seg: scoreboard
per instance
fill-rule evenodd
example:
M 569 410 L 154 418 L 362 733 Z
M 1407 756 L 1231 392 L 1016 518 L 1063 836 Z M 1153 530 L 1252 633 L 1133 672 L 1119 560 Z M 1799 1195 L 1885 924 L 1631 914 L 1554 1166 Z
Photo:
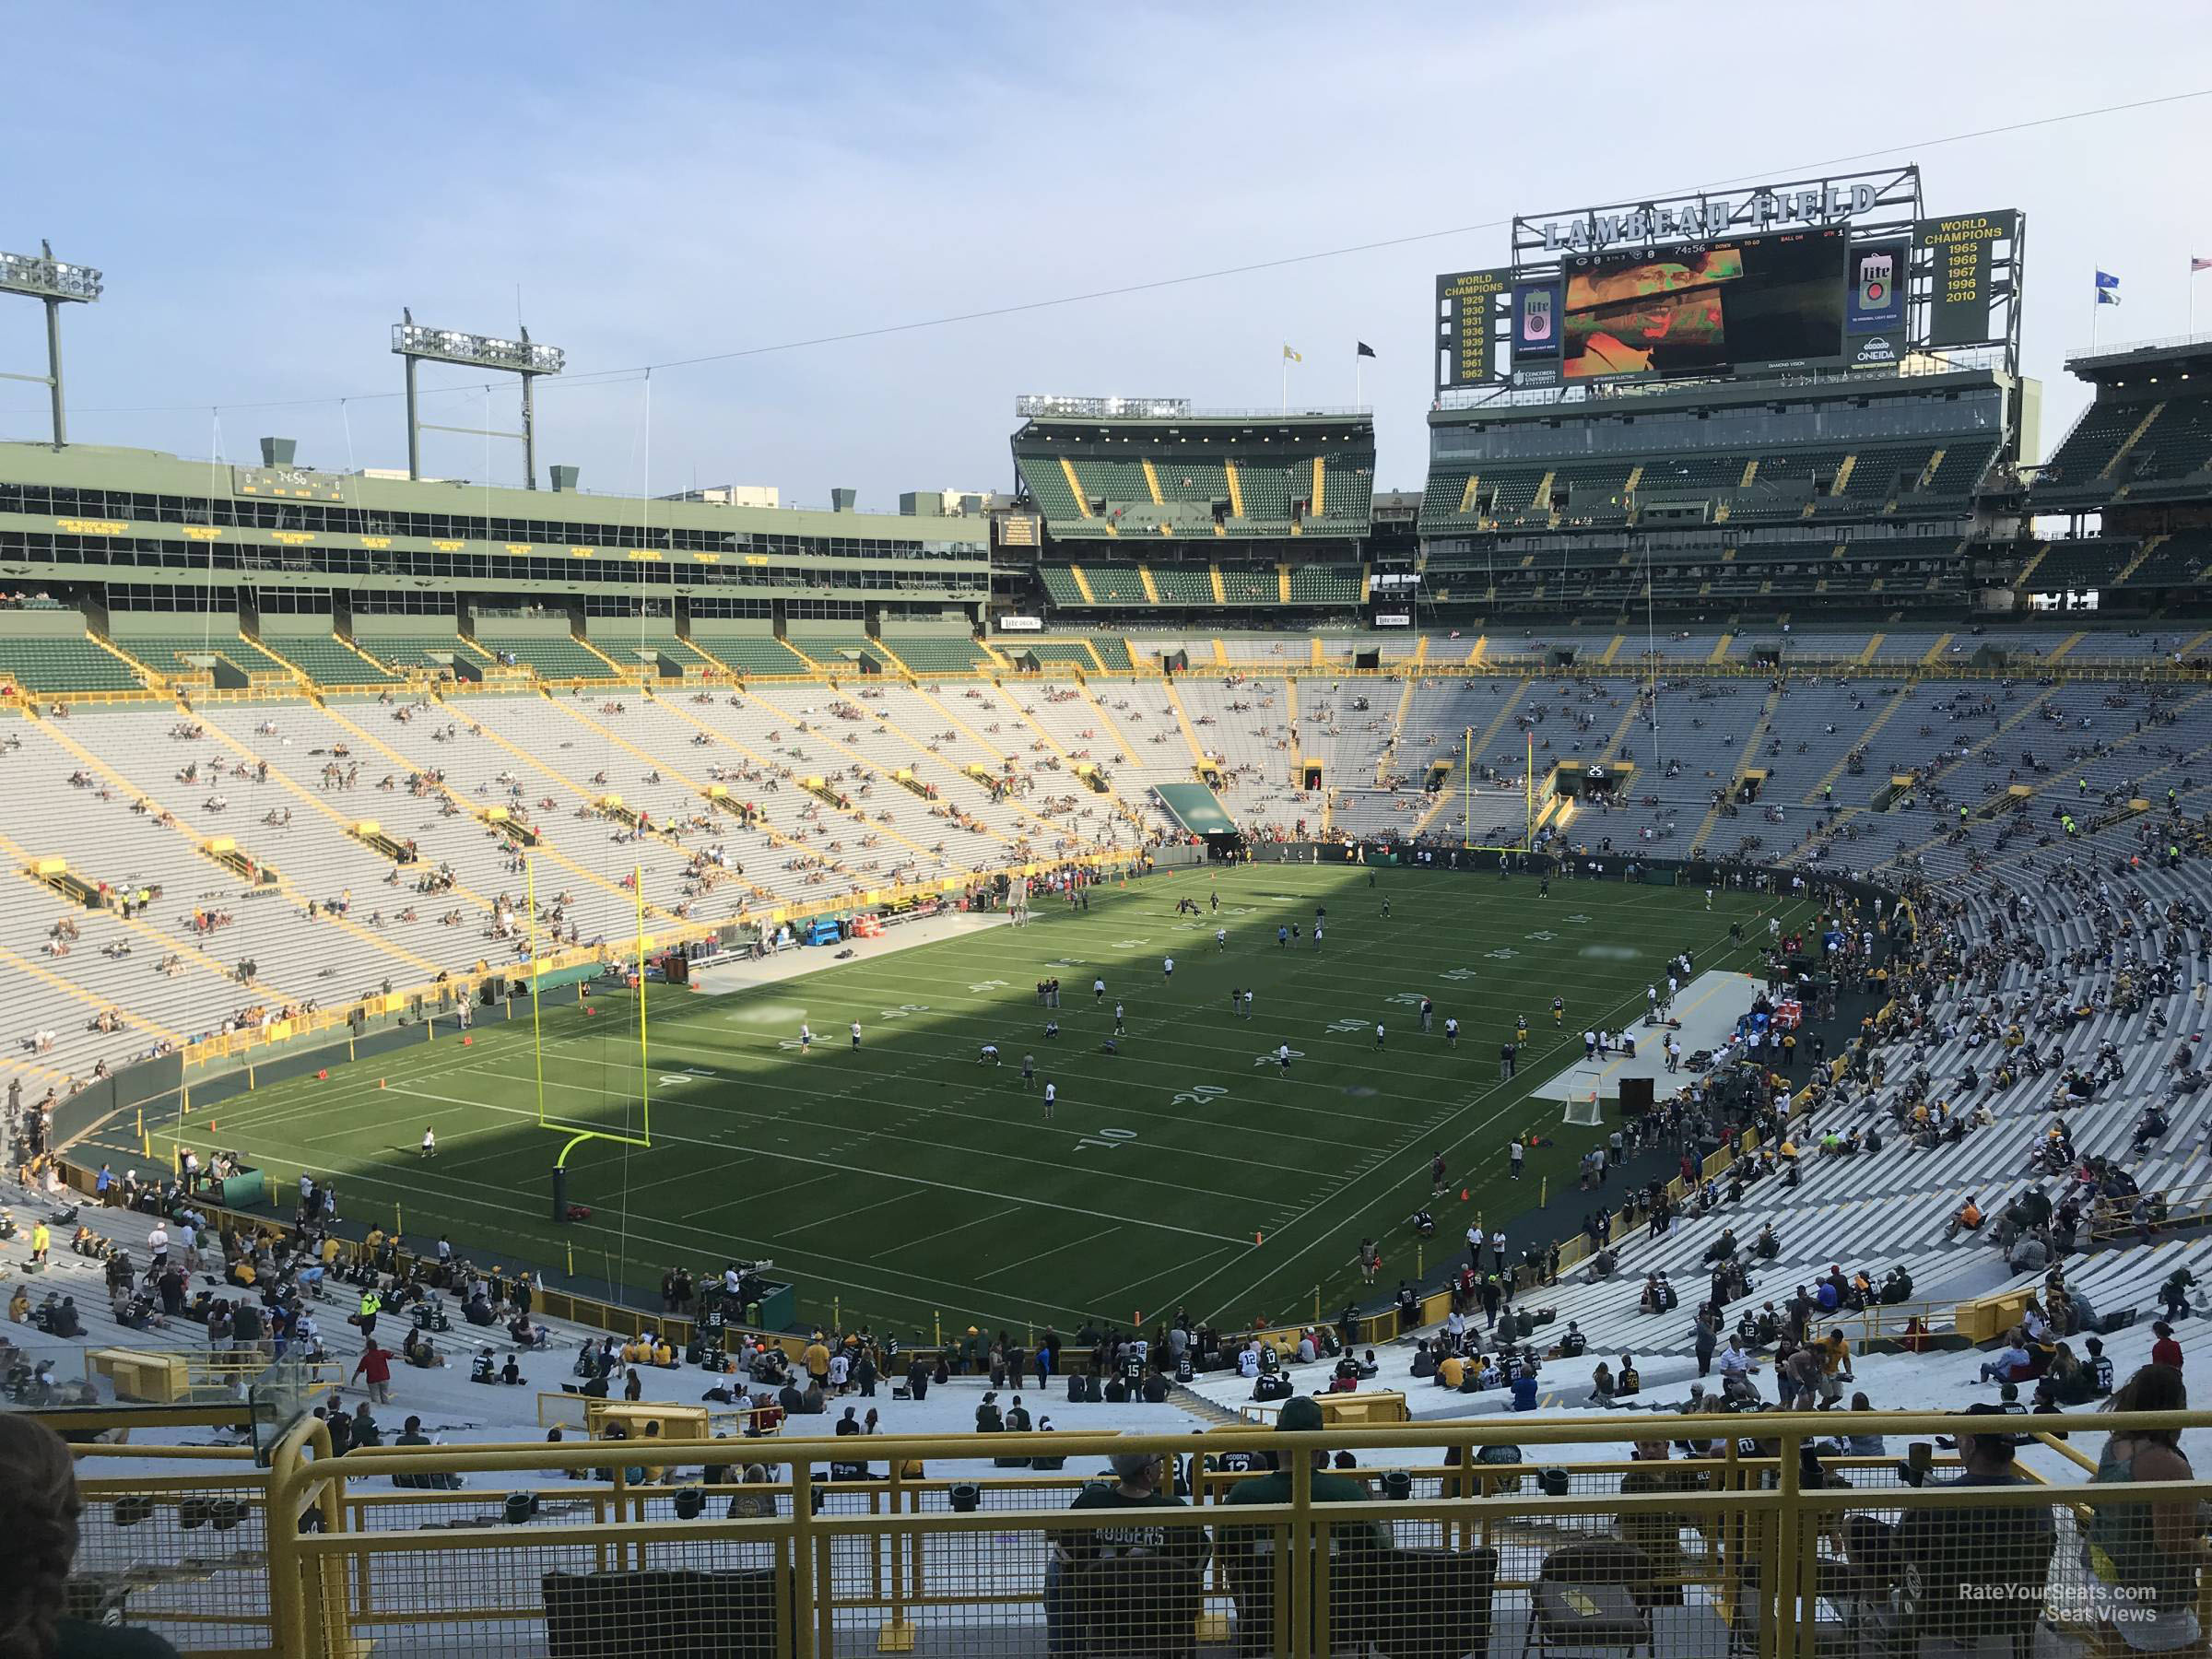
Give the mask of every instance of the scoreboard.
M 1618 214 L 1594 211 L 1552 223 L 1515 220 L 1515 265 L 1439 275 L 1431 322 L 1438 389 L 1539 389 L 1632 382 L 1772 376 L 1832 370 L 1895 372 L 1911 358 L 1943 349 L 2002 345 L 2017 355 L 2024 218 L 2016 209 L 1922 218 L 1916 170 L 1904 170 L 1908 194 L 1863 188 L 1764 192 L 1733 203 L 1703 198 Z

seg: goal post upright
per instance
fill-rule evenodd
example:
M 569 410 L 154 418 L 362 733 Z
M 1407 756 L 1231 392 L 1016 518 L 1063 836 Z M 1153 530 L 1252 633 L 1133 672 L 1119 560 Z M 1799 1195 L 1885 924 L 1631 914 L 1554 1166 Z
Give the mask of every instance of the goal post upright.
M 1533 733 L 1533 726 L 1526 734 L 1526 762 L 1524 770 L 1524 833 L 1523 845 L 1524 852 L 1533 853 L 1533 840 L 1535 817 L 1535 796 Z
M 537 942 L 536 907 L 535 898 L 535 853 L 525 852 L 525 901 L 528 913 L 530 970 L 536 1114 L 540 1128 L 546 1127 L 542 1025 L 540 1004 L 541 968 Z
M 637 964 L 637 998 L 641 1096 L 640 1100 L 641 1144 L 650 1148 L 650 1072 L 647 1041 L 647 989 L 645 918 L 642 893 L 642 869 L 641 861 L 633 865 L 633 880 L 638 943 Z
M 620 1133 L 551 1120 L 546 1112 L 541 993 L 543 964 L 538 947 L 534 857 L 525 854 L 525 903 L 529 910 L 529 952 L 537 1125 L 566 1136 L 551 1170 L 552 1218 L 559 1225 L 568 1221 L 567 1163 L 575 1149 L 590 1141 L 605 1141 L 633 1147 L 650 1148 L 650 1065 L 646 984 L 646 953 L 649 943 L 645 929 L 641 863 L 633 865 L 632 875 L 637 951 L 636 978 L 640 1080 L 640 1122 L 636 1133 Z

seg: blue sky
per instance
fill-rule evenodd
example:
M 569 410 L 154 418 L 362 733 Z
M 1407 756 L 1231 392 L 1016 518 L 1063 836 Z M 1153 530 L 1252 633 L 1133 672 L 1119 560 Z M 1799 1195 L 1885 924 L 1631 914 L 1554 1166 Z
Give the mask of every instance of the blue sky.
M 1425 470 L 1430 283 L 1438 271 L 1505 262 L 1502 228 L 996 319 L 594 382 L 599 372 L 1006 305 L 1754 175 L 1784 177 L 1879 147 L 1922 162 L 1933 212 L 2018 206 L 2030 215 L 2027 366 L 2046 382 L 2048 442 L 2080 403 L 2060 364 L 2088 335 L 2091 270 L 2120 274 L 2125 304 L 2103 314 L 2104 341 L 2186 331 L 2189 256 L 2212 254 L 2200 170 L 2212 140 L 2212 99 L 1989 138 L 1928 142 L 2040 116 L 2212 87 L 2212 36 L 2198 5 L 1956 5 L 1888 11 L 1714 3 L 1694 10 L 1649 6 L 708 7 L 15 8 L 8 24 L 17 72 L 0 106 L 0 248 L 54 250 L 109 272 L 105 300 L 66 318 L 73 438 L 244 458 L 264 432 L 296 435 L 303 460 L 326 467 L 405 465 L 389 327 L 407 303 L 419 322 L 500 333 L 522 307 L 535 337 L 568 348 L 572 381 L 540 396 L 541 463 L 573 461 L 600 490 L 770 482 L 802 504 L 849 483 L 883 509 L 904 488 L 1006 488 L 1014 396 L 1026 391 L 1188 396 L 1202 406 L 1273 406 L 1284 341 L 1300 348 L 1293 400 L 1349 404 L 1355 339 L 1370 341 L 1382 487 L 1418 488 Z M 512 427 L 512 392 L 483 397 L 462 371 L 425 371 L 432 420 Z M 432 433 L 425 466 L 442 475 L 519 482 L 519 449 Z M 0 306 L 0 369 L 32 371 L 42 350 L 36 306 Z M 43 435 L 39 389 L 0 382 L 0 439 Z M 2212 331 L 2212 273 L 2197 297 Z

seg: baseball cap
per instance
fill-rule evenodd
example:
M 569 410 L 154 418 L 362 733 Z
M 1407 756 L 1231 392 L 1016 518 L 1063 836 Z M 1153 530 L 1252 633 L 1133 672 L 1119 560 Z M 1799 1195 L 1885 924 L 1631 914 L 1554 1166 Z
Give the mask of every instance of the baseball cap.
M 1286 1402 L 1279 1411 L 1276 1425 L 1277 1431 L 1289 1432 L 1318 1430 L 1324 1427 L 1324 1414 L 1318 1401 L 1308 1395 L 1297 1395 Z
M 2018 1417 L 2019 1413 L 2007 1411 L 2003 1406 L 1988 1401 L 1976 1401 L 1956 1415 L 2009 1420 Z M 2026 1443 L 2024 1438 L 2006 1429 L 1993 1425 L 1984 1429 L 1965 1430 L 1980 1438 L 1990 1438 L 2008 1446 L 2018 1447 Z

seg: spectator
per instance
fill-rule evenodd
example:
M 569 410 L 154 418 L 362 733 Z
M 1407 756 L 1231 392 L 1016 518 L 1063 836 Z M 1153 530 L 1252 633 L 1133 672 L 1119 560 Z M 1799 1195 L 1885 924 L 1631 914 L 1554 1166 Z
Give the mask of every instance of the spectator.
M 1075 1651 L 1069 1633 L 1069 1579 L 1101 1560 L 1167 1557 L 1197 1574 L 1209 1552 L 1205 1528 L 1195 1524 L 1175 1524 L 1131 1512 L 1114 1525 L 1053 1534 L 1044 1583 L 1048 1652 L 1057 1654 Z M 1187 1508 L 1183 1500 L 1172 1494 L 1172 1463 L 1167 1453 L 1132 1450 L 1109 1456 L 1115 1482 L 1088 1484 L 1070 1503 L 1069 1509 L 1135 1512 Z M 1316 1500 L 1323 1477 L 1316 1476 Z
M 1994 1360 L 1982 1364 L 1978 1381 L 1983 1383 L 1994 1382 L 2002 1383 L 2016 1382 L 2027 1375 L 2032 1363 L 2027 1349 L 2023 1330 L 2016 1325 L 2009 1335 L 2006 1348 Z
M 1277 1467 L 1271 1472 L 1238 1482 L 1223 1500 L 1228 1504 L 1287 1504 L 1291 1500 L 1292 1478 L 1287 1454 L 1277 1454 Z M 1317 1503 L 1364 1502 L 1371 1497 L 1364 1482 L 1329 1471 L 1327 1452 L 1317 1449 L 1312 1453 L 1311 1499 Z M 1314 1432 L 1324 1427 L 1320 1404 L 1310 1396 L 1299 1395 L 1284 1403 L 1275 1426 L 1278 1433 Z M 1333 1529 L 1337 1547 L 1387 1547 L 1388 1535 L 1378 1524 Z
M 176 1650 L 166 1641 L 147 1630 L 104 1628 L 63 1616 L 67 1600 L 66 1584 L 77 1552 L 82 1503 L 70 1449 L 51 1430 L 17 1413 L 0 1413 L 0 1488 L 10 1524 L 9 1573 L 0 1576 L 0 1653 L 27 1659 L 177 1659 Z
M 2202 1635 L 2195 1606 L 2197 1571 L 2212 1559 L 2193 1500 L 2165 1503 L 2100 1503 L 2095 1506 L 2088 1529 L 2087 1559 L 2098 1580 L 2113 1594 L 2101 1606 L 2124 1616 L 2107 1629 L 2107 1652 L 2160 1653 L 2196 1648 Z M 2091 1484 L 2192 1481 L 2194 1474 L 2178 1445 L 2177 1430 L 2119 1430 L 2109 1435 Z M 2110 1399 L 2105 1409 L 2119 1412 L 2182 1411 L 2187 1408 L 2186 1385 L 2180 1371 L 2155 1363 L 2139 1369 Z
M 366 1374 L 370 1397 L 380 1405 L 391 1403 L 390 1376 L 391 1353 L 371 1341 L 365 1348 L 351 1375 L 357 1380 Z M 367 1406 L 365 1401 L 362 1409 L 366 1411 Z
M 2182 1369 L 2183 1357 L 2181 1346 L 2175 1338 L 2171 1325 L 2164 1320 L 2153 1322 L 2152 1330 L 2155 1338 L 2150 1356 L 2150 1362 L 2154 1365 L 2171 1368 L 2178 1371 Z
M 1753 1357 L 1744 1347 L 1741 1336 L 1732 1333 L 1725 1349 L 1721 1352 L 1719 1361 L 1723 1388 L 1723 1399 L 1730 1401 L 1756 1401 L 1758 1397 L 1756 1386 L 1751 1380 L 1759 1369 Z
M 1839 1443 L 1841 1454 L 1853 1457 L 1880 1457 L 1885 1455 L 1884 1438 L 1877 1432 L 1862 1432 L 1845 1436 Z M 1871 1412 L 1871 1402 L 1865 1392 L 1853 1393 L 1849 1406 L 1853 1415 Z
M 1852 1514 L 1845 1522 L 1846 1548 L 1851 1562 L 1886 1583 L 1900 1579 L 1909 1568 L 1924 1577 L 1928 1585 L 2041 1583 L 2057 1532 L 2048 1505 L 1986 1508 L 1915 1509 L 1895 1526 L 1866 1514 Z M 1962 1428 L 1956 1440 L 1963 1473 L 1942 1485 L 1959 1487 L 2015 1487 L 2031 1484 L 2012 1469 L 2018 1439 L 2004 1426 L 2012 1414 L 1995 1403 L 1976 1402 L 1960 1415 L 1987 1424 L 1981 1430 Z M 1908 1468 L 1905 1477 L 1914 1485 L 1923 1484 Z

